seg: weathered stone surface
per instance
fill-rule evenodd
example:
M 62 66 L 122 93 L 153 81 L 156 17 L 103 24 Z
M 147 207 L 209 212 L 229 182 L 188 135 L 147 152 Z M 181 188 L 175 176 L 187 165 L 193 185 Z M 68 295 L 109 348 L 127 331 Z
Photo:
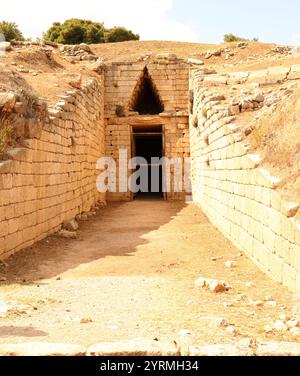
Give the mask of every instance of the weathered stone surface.
M 231 105 L 228 109 L 229 115 L 232 116 L 240 114 L 240 106 L 238 105 Z
M 237 329 L 232 326 L 228 326 L 227 328 L 226 326 L 226 332 L 231 335 L 235 337 L 239 334 L 237 330 Z
M 173 61 L 178 59 L 177 55 L 170 53 L 161 53 L 156 55 L 156 59 L 161 60 L 173 60 Z
M 291 80 L 296 80 L 300 79 L 300 64 L 296 65 L 293 65 L 291 68 L 291 70 L 289 74 L 288 75 L 288 79 Z
M 296 319 L 291 319 L 293 320 L 288 320 L 287 323 L 288 328 L 291 328 L 300 327 L 300 321 Z
M 10 344 L 0 344 L 0 356 L 83 356 L 86 352 L 86 348 L 78 345 L 66 344 L 57 343 L 37 342 L 32 343 Z
M 226 344 L 206 345 L 194 347 L 189 347 L 189 355 L 192 356 L 253 356 L 254 354 L 253 350 L 251 346 L 252 341 L 250 339 L 247 339 L 236 342 L 235 344 Z
M 175 344 L 176 343 L 167 343 L 163 342 L 146 340 L 142 339 L 134 339 L 134 340 L 115 342 L 101 343 L 90 346 L 87 351 L 87 356 L 175 356 L 179 355 L 179 350 Z
M 251 72 L 247 80 L 247 83 L 266 83 L 268 78 L 268 72 L 265 70 L 260 70 L 262 71 L 257 71 Z
M 251 100 L 259 103 L 264 102 L 265 98 L 263 94 L 262 93 L 258 93 L 254 95 L 251 99 Z
M 277 320 L 274 324 L 274 328 L 276 331 L 284 333 L 287 332 L 288 328 L 288 327 L 285 323 L 285 322 L 281 320 Z
M 11 111 L 13 108 L 16 102 L 16 95 L 13 93 L 0 93 L 0 109 L 2 109 L 2 111 Z
M 206 283 L 207 279 L 203 277 L 198 278 L 195 282 L 195 284 L 198 288 L 199 287 L 203 288 L 206 287 Z
M 204 77 L 204 81 L 203 82 L 204 86 L 220 86 L 227 85 L 228 79 L 228 77 L 227 76 L 217 75 L 219 74 L 213 75 L 214 74 Z
M 296 338 L 300 338 L 300 328 L 296 327 L 293 327 L 292 329 L 291 327 L 289 331 L 292 336 Z
M 237 262 L 235 261 L 231 261 L 229 260 L 225 262 L 225 267 L 231 269 L 236 267 L 237 266 Z
M 0 299 L 0 317 L 4 317 L 7 313 L 9 309 L 9 307 L 6 302 Z
M 61 238 L 72 239 L 76 239 L 77 237 L 77 233 L 73 231 L 61 230 L 60 232 L 59 230 L 58 236 L 63 237 Z
M 227 81 L 229 85 L 234 85 L 238 84 L 245 83 L 248 77 L 249 77 L 249 73 L 247 72 L 237 72 L 235 73 L 230 73 L 228 77 L 228 81 Z
M 228 288 L 228 287 L 225 282 L 220 281 L 208 278 L 200 277 L 195 282 L 195 284 L 197 287 L 206 288 L 212 291 L 213 292 L 218 293 L 225 292 Z
M 221 293 L 226 291 L 227 289 L 227 287 L 225 283 L 220 281 L 212 280 L 210 282 L 209 280 L 208 286 L 211 291 L 217 293 Z
M 106 65 L 105 64 L 103 61 L 97 61 L 95 62 L 90 65 L 90 69 L 95 72 L 101 74 L 105 68 Z
M 12 50 L 12 46 L 10 42 L 6 41 L 2 41 L 1 43 L 0 41 L 0 52 L 3 51 L 4 51 L 8 52 Z
M 69 221 L 65 221 L 63 224 L 63 229 L 64 229 L 70 232 L 76 232 L 79 228 L 79 226 L 76 220 L 74 219 L 73 219 Z
M 286 342 L 259 342 L 258 345 L 256 352 L 255 352 L 257 356 L 300 356 L 300 343 Z
M 293 202 L 283 201 L 282 206 L 282 211 L 284 215 L 290 218 L 295 216 L 299 210 L 299 203 Z
M 281 82 L 285 80 L 290 72 L 290 67 L 272 67 L 268 68 L 268 79 L 270 80 L 274 80 L 278 82 Z
M 189 63 L 193 65 L 204 65 L 204 62 L 202 60 L 191 58 L 188 59 L 188 63 Z

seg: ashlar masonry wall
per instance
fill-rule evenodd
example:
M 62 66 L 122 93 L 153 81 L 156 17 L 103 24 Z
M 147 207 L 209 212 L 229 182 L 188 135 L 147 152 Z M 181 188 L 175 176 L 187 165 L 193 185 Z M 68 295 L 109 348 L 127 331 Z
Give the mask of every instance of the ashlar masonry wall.
M 69 91 L 63 95 L 55 107 L 49 110 L 49 119 L 45 119 L 31 138 L 24 141 L 24 147 L 13 149 L 8 152 L 10 159 L 0 163 L 0 257 L 4 258 L 21 249 L 27 247 L 60 229 L 63 222 L 91 209 L 99 200 L 105 199 L 104 195 L 98 193 L 96 186 L 96 177 L 99 172 L 95 169 L 97 160 L 104 155 L 104 103 L 103 76 L 95 77 L 86 80 L 81 89 Z
M 192 163 L 192 184 L 194 201 L 199 205 L 216 227 L 240 249 L 246 252 L 259 267 L 273 278 L 294 291 L 300 291 L 300 224 L 294 216 L 296 212 L 294 203 L 283 200 L 276 188 L 280 180 L 272 175 L 260 166 L 261 159 L 258 155 L 249 153 L 249 148 L 237 122 L 235 118 L 228 115 L 227 107 L 222 105 L 219 87 L 225 87 L 230 79 L 235 84 L 239 84 L 241 78 L 255 83 L 260 76 L 260 82 L 275 82 L 279 78 L 286 80 L 290 71 L 294 77 L 299 78 L 300 66 L 290 69 L 282 68 L 275 70 L 254 73 L 255 77 L 244 73 L 236 74 L 231 77 L 217 74 L 205 76 L 201 71 L 192 72 L 191 83 L 191 92 L 194 98 L 193 109 L 190 119 L 191 151 Z
M 178 157 L 189 157 L 189 136 L 188 113 L 188 88 L 189 66 L 186 62 L 175 59 L 174 61 L 170 60 L 165 60 L 148 63 L 143 62 L 137 63 L 112 63 L 106 67 L 105 80 L 105 143 L 106 155 L 115 159 L 119 167 L 119 149 L 126 150 L 129 157 L 132 158 L 132 126 L 137 125 L 147 126 L 156 125 L 162 125 L 164 130 L 165 152 L 165 156 L 169 158 Z M 155 86 L 158 94 L 164 107 L 163 113 L 156 115 L 140 115 L 132 109 L 133 97 L 145 68 L 146 67 Z M 119 192 L 107 194 L 107 199 L 115 201 L 127 201 L 133 198 L 129 190 L 124 193 Z M 173 190 L 166 197 L 170 200 L 182 200 L 185 196 L 184 192 L 178 193 Z M 116 185 L 119 186 L 119 177 L 118 175 Z M 132 172 L 128 169 L 128 176 Z

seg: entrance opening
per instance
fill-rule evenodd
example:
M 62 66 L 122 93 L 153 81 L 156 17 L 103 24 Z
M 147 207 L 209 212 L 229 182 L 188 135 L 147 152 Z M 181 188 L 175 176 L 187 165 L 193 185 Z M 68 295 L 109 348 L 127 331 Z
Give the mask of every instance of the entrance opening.
M 141 115 L 153 115 L 162 113 L 164 111 L 164 107 L 157 90 L 154 84 L 146 66 L 143 71 L 142 75 L 138 81 L 133 94 L 132 102 L 131 106 L 133 111 L 137 112 Z
M 135 196 L 135 199 L 164 199 L 163 190 L 163 173 L 161 165 L 153 163 L 152 158 L 163 158 L 163 135 L 162 126 L 155 126 L 149 127 L 141 126 L 137 126 L 133 128 L 133 145 L 134 157 L 141 157 L 145 159 L 147 163 L 138 167 L 136 170 L 145 169 L 148 174 L 148 192 L 143 192 L 139 191 Z M 138 179 L 138 185 L 140 182 Z

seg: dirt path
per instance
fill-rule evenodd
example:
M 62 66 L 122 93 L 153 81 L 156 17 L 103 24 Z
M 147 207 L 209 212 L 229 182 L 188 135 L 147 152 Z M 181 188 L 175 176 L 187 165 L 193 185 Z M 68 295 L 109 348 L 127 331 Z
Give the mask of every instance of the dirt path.
M 293 312 L 297 303 L 292 294 L 259 271 L 246 256 L 239 255 L 239 251 L 218 232 L 196 206 L 162 201 L 136 201 L 131 203 L 113 204 L 89 221 L 82 223 L 78 240 L 67 240 L 51 237 L 7 260 L 8 267 L 0 269 L 1 276 L 8 279 L 0 284 L 0 299 L 15 302 L 16 308 L 5 317 L 0 318 L 0 343 L 42 341 L 75 343 L 85 345 L 105 341 L 138 338 L 169 340 L 177 340 L 182 336 L 178 331 L 185 330 L 192 332 L 184 338 L 193 344 L 232 342 L 245 337 L 264 339 L 263 326 L 277 319 L 280 314 Z M 228 293 L 217 294 L 195 287 L 194 282 L 200 276 L 216 278 L 226 281 L 232 288 Z M 218 324 L 218 318 L 226 319 L 239 333 L 236 339 Z M 278 335 L 271 334 L 268 339 L 295 341 L 300 338 L 292 338 L 290 334 Z M 265 303 L 259 308 L 250 302 L 264 299 L 277 301 L 276 308 Z M 237 260 L 237 267 L 233 269 L 224 268 L 226 260 Z M 218 257 L 216 262 L 211 257 Z

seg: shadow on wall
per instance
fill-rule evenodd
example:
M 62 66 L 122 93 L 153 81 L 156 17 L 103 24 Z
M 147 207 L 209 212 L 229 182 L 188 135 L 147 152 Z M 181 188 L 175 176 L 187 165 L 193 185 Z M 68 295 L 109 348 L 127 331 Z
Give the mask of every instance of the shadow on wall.
M 42 279 L 54 278 L 66 272 L 82 266 L 82 270 L 76 270 L 76 276 L 81 273 L 89 277 L 103 275 L 107 272 L 103 270 L 102 265 L 96 262 L 109 257 L 132 257 L 137 250 L 138 246 L 150 243 L 146 238 L 149 233 L 172 221 L 174 217 L 178 215 L 186 205 L 181 202 L 175 202 L 171 205 L 163 201 L 159 205 L 168 205 L 168 210 L 153 210 L 153 201 L 149 201 L 137 201 L 129 203 L 112 203 L 92 220 L 82 223 L 78 239 L 70 240 L 63 239 L 56 236 L 52 236 L 38 243 L 27 249 L 21 251 L 6 260 L 7 267 L 0 266 L 0 273 L 8 280 L 0 285 L 9 285 L 21 280 L 23 284 L 31 284 Z M 124 263 L 120 269 L 124 269 L 124 273 L 128 274 L 128 261 L 118 259 L 113 262 Z M 90 263 L 95 263 L 86 274 L 84 266 Z M 107 273 L 114 273 L 109 268 Z

